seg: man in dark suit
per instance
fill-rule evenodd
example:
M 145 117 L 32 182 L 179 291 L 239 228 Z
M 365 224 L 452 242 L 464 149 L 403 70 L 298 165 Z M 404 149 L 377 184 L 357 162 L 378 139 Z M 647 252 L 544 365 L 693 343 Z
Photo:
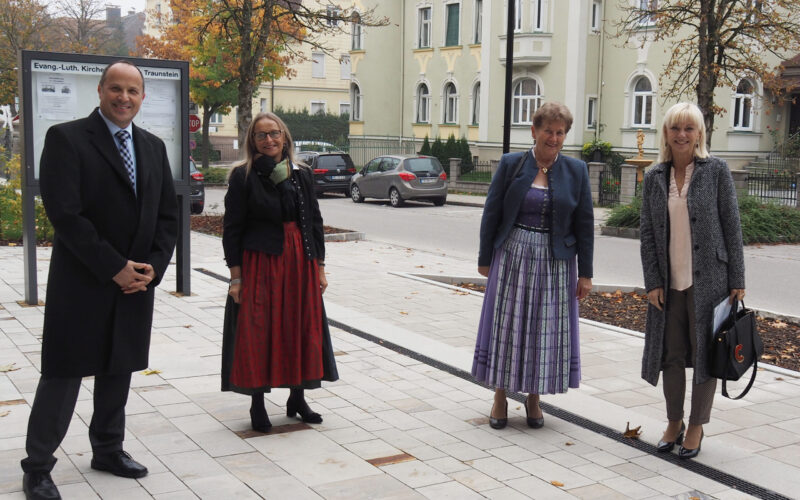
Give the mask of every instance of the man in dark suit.
M 43 203 L 55 231 L 47 288 L 42 349 L 41 376 L 31 410 L 26 443 L 27 457 L 21 461 L 24 472 L 23 488 L 27 498 L 61 498 L 49 474 L 57 461 L 53 455 L 66 433 L 84 376 L 94 376 L 94 411 L 88 432 L 93 452 L 91 467 L 123 477 L 138 478 L 147 474 L 147 469 L 123 451 L 125 411 L 132 371 L 147 368 L 155 288 L 163 277 L 175 246 L 178 227 L 177 203 L 165 146 L 159 138 L 132 124 L 145 96 L 143 76 L 138 67 L 123 60 L 107 66 L 98 84 L 99 106 L 89 117 L 49 128 L 40 163 L 40 184 Z

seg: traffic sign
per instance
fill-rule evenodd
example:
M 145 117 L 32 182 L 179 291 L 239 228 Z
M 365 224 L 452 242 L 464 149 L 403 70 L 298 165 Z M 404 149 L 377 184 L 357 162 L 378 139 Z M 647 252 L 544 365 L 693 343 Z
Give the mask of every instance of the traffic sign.
M 200 128 L 202 123 L 200 119 L 197 115 L 193 114 L 189 115 L 189 131 L 192 132 L 197 132 Z

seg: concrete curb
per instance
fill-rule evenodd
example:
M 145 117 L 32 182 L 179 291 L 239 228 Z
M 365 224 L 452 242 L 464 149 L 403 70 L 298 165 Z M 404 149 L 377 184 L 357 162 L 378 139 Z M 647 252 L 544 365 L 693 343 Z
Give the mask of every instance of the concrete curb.
M 358 241 L 366 239 L 366 234 L 362 232 L 348 232 L 344 233 L 334 233 L 326 234 L 324 238 L 325 242 L 337 242 Z
M 485 285 L 487 279 L 483 277 L 441 276 L 415 274 L 389 271 L 389 274 L 448 289 L 462 293 L 483 297 L 484 293 L 455 286 L 454 283 L 467 282 Z M 579 317 L 581 323 L 612 331 L 626 335 L 644 339 L 644 333 Z M 613 292 L 618 290 L 624 293 L 635 292 L 644 293 L 643 289 L 639 287 L 616 285 L 600 285 L 594 285 L 595 291 L 606 292 Z M 767 371 L 795 378 L 800 378 L 800 372 L 783 368 L 762 362 L 760 366 Z M 787 320 L 800 323 L 800 318 L 763 311 L 755 311 L 757 315 L 767 318 Z M 773 314 L 772 317 L 766 314 Z

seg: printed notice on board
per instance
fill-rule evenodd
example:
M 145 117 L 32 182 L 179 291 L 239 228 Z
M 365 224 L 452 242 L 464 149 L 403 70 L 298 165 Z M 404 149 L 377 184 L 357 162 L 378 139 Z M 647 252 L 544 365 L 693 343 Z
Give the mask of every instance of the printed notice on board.
M 38 117 L 48 120 L 63 121 L 73 120 L 77 118 L 77 107 L 76 82 L 74 76 L 62 74 L 50 74 L 48 75 L 40 75 L 37 81 L 37 86 L 36 90 L 38 99 Z
M 177 126 L 176 121 L 176 109 L 178 96 L 176 82 L 164 80 L 147 80 L 145 96 L 140 110 L 141 126 L 165 141 L 170 141 L 174 139 Z

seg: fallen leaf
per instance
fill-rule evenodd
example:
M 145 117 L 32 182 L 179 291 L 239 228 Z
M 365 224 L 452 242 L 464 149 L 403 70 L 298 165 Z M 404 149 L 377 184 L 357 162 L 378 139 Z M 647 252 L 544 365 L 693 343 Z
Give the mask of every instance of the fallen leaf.
M 786 323 L 780 320 L 776 320 L 772 322 L 772 326 L 778 328 L 784 328 L 788 326 Z
M 629 422 L 626 422 L 626 429 L 623 435 L 623 437 L 633 439 L 639 439 L 641 432 L 640 433 L 641 426 L 637 426 L 637 427 L 631 429 L 629 425 Z
M 574 445 L 574 442 L 568 441 L 570 442 L 566 442 L 565 445 L 570 446 Z
M 418 268 L 423 268 L 426 266 L 422 265 L 418 265 L 414 267 Z
M 786 380 L 782 377 L 776 377 L 775 380 L 778 381 L 783 381 Z
M 3 411 L 5 412 L 0 412 L 0 417 L 4 417 L 10 414 L 10 411 Z
M 18 370 L 21 368 L 13 366 L 17 363 L 12 363 L 8 365 L 4 365 L 0 366 L 0 372 L 9 372 Z
M 192 325 L 190 324 L 186 324 L 188 325 L 184 325 L 184 328 L 188 328 L 187 329 L 192 327 Z
M 16 247 L 17 245 L 17 244 L 13 242 L 9 242 L 8 245 L 10 247 Z
M 554 480 L 549 483 L 553 485 L 553 486 L 562 487 L 564 486 L 564 483 L 557 481 Z
M 701 500 L 701 498 L 699 497 L 691 496 L 690 495 L 689 500 Z
M 400 314 L 403 315 L 408 315 L 409 313 L 405 311 L 400 311 Z
M 461 291 L 457 290 L 453 292 L 453 294 L 460 295 L 470 295 L 469 292 Z
M 147 369 L 142 372 L 143 375 L 148 375 L 160 374 L 161 372 L 160 370 L 154 369 Z

